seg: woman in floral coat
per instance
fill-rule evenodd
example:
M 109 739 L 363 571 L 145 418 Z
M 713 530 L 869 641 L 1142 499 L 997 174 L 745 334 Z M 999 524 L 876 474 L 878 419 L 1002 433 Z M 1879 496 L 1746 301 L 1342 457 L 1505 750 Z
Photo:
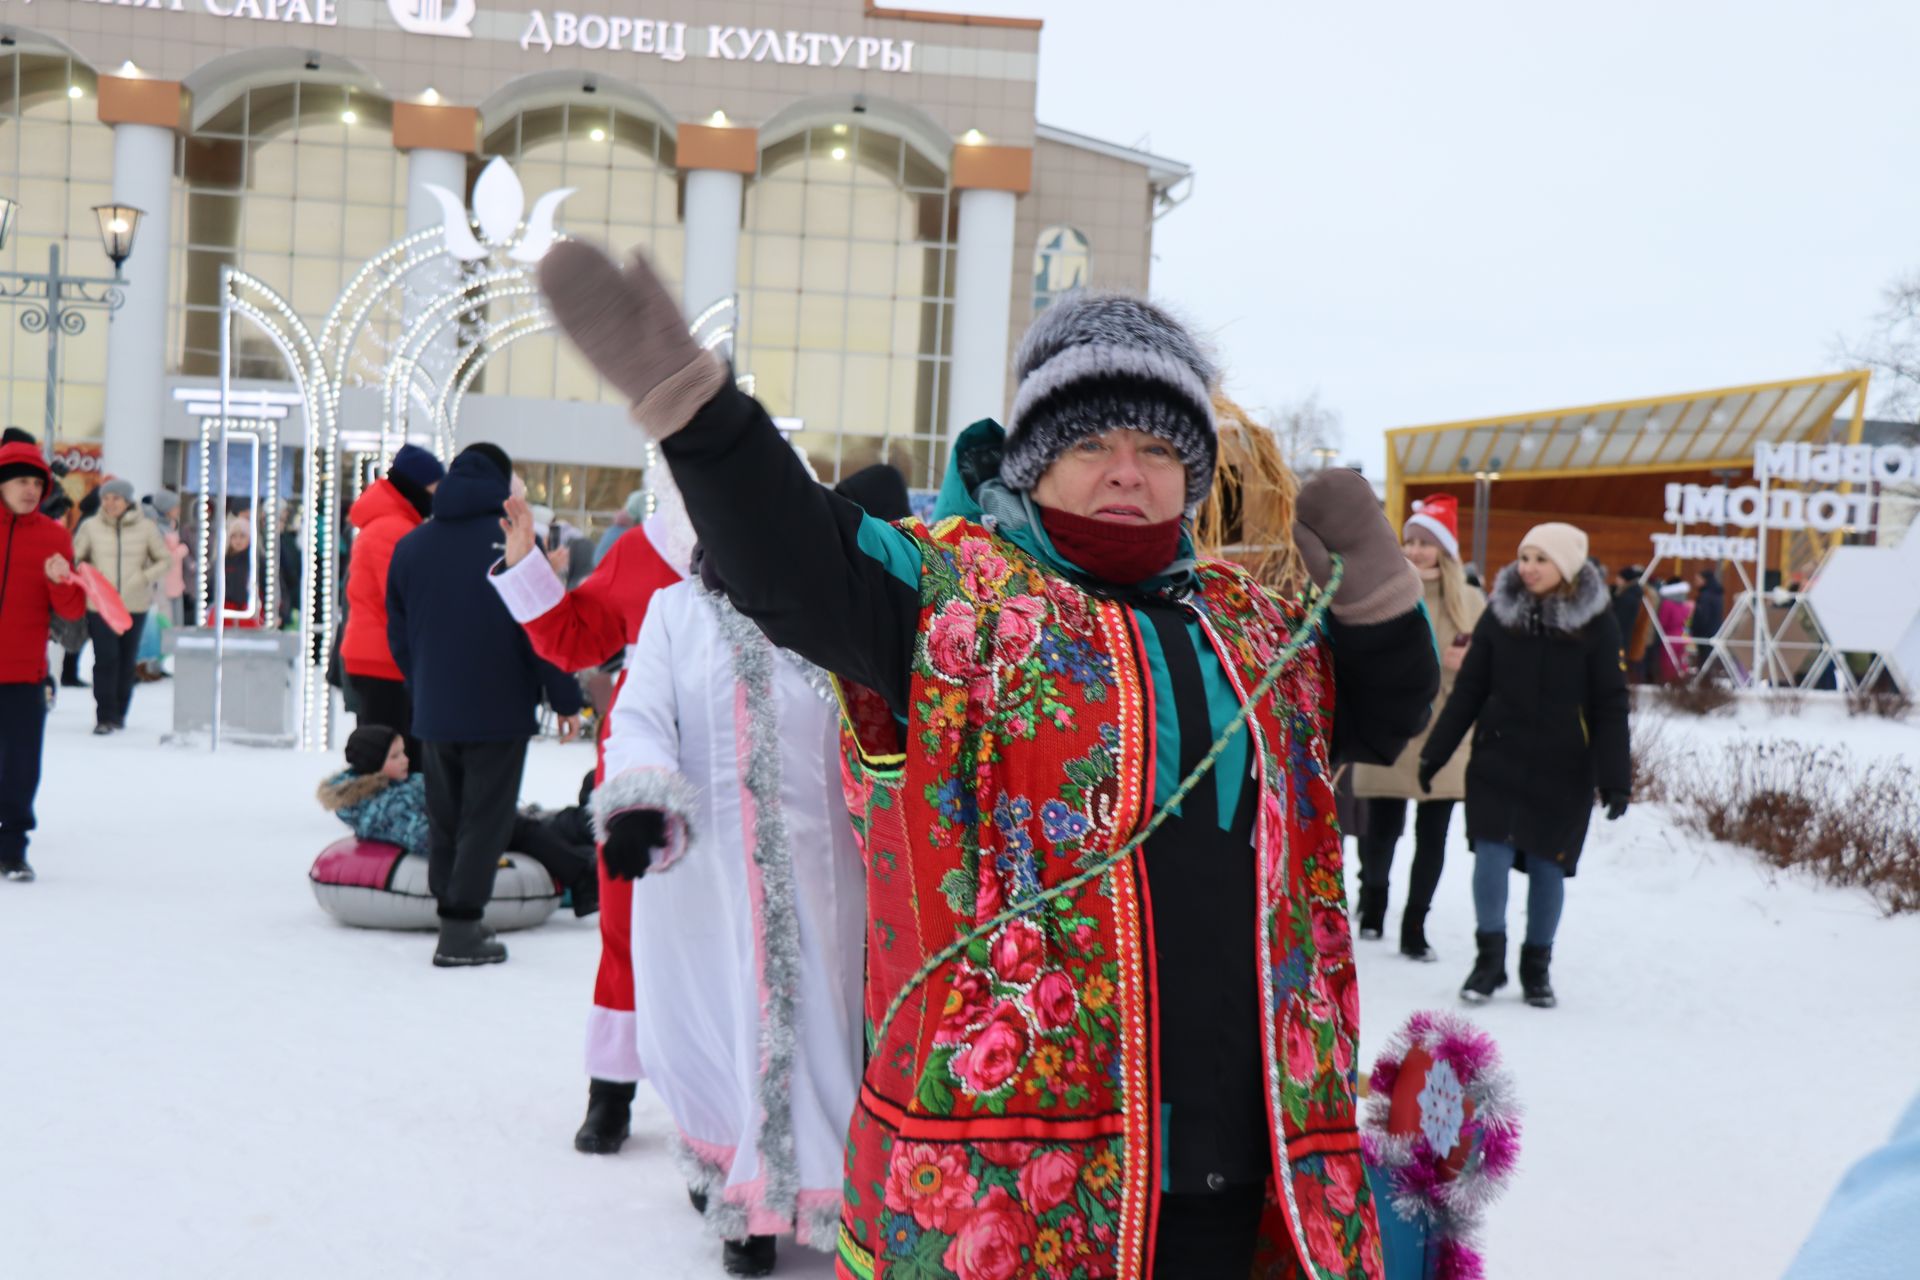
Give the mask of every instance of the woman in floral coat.
M 573 241 L 550 252 L 541 279 L 557 320 L 656 437 L 734 604 L 772 639 L 838 676 L 852 727 L 847 784 L 867 865 L 867 1064 L 849 1136 L 838 1258 L 841 1277 L 1367 1277 L 1381 1274 L 1378 1230 L 1354 1128 L 1357 1002 L 1330 779 L 1335 756 L 1389 761 L 1424 722 L 1438 667 L 1414 577 L 1364 480 L 1332 471 L 1300 494 L 1298 538 L 1322 582 L 1334 550 L 1346 563 L 1324 641 L 1314 636 L 1164 826 L 1106 874 L 1062 887 L 1127 844 L 1203 759 L 1305 619 L 1300 603 L 1272 598 L 1235 565 L 1193 560 L 1183 518 L 1211 486 L 1217 456 L 1208 362 L 1187 332 L 1156 308 L 1128 297 L 1085 296 L 1051 306 L 1023 341 L 1011 429 L 976 423 L 956 441 L 937 524 L 884 524 L 813 485 L 762 409 L 688 339 L 675 307 L 642 261 L 622 271 L 597 251 Z M 660 840 L 658 813 L 610 812 L 605 849 Z

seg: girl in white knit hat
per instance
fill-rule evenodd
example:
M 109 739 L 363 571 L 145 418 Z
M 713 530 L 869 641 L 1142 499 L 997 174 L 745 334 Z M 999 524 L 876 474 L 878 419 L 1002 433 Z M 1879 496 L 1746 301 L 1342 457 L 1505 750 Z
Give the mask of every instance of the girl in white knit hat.
M 1474 877 L 1478 957 L 1461 993 L 1469 1003 L 1484 1002 L 1506 983 L 1506 911 L 1510 870 L 1524 870 L 1529 876 L 1527 925 L 1518 968 L 1526 1002 L 1542 1009 L 1556 1004 L 1548 973 L 1567 880 L 1575 875 L 1597 790 L 1612 821 L 1626 813 L 1631 787 L 1627 692 L 1619 632 L 1600 570 L 1588 560 L 1588 535 L 1568 523 L 1535 526 L 1522 540 L 1518 561 L 1501 571 L 1443 711 L 1421 753 L 1419 782 L 1426 791 L 1473 727 L 1473 754 L 1466 771 L 1467 829 L 1476 861 Z

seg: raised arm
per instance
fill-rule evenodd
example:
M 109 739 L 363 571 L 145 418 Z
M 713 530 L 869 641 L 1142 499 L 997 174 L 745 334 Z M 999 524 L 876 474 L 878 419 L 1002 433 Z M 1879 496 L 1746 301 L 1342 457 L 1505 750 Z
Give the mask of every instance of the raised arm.
M 644 260 L 636 257 L 624 272 L 596 248 L 571 240 L 553 247 L 540 265 L 541 285 L 557 321 L 601 375 L 628 395 L 637 421 L 661 444 L 694 525 L 734 603 L 776 643 L 843 677 L 879 691 L 898 714 L 905 711 L 909 659 L 917 625 L 919 555 L 910 538 L 816 485 L 758 404 L 737 390 L 721 362 L 692 342 L 681 314 Z
M 672 578 L 641 532 L 631 537 L 623 537 L 588 578 L 570 593 L 543 556 L 529 554 L 510 567 L 503 561 L 494 567 L 490 580 L 517 622 L 521 622 L 538 656 L 570 672 L 600 665 L 621 651 L 637 633 L 636 619 L 643 617 L 650 597 Z M 636 571 L 635 561 L 646 556 L 658 561 L 655 572 Z

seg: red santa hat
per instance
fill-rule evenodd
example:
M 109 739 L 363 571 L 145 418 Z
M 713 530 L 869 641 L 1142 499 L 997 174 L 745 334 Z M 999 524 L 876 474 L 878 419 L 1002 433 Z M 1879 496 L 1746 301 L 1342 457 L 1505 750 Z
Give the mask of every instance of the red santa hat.
M 1457 499 L 1450 495 L 1438 494 L 1413 502 L 1413 513 L 1404 524 L 1402 534 L 1404 540 L 1408 531 L 1418 528 L 1430 537 L 1454 560 L 1460 560 Z

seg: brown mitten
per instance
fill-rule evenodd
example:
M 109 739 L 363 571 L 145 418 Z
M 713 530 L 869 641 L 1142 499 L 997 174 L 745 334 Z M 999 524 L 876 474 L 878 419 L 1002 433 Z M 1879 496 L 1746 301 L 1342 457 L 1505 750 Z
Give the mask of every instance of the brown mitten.
M 1332 468 L 1316 474 L 1301 487 L 1296 502 L 1295 541 L 1315 582 L 1324 586 L 1330 577 L 1332 554 L 1343 557 L 1345 571 L 1331 608 L 1336 619 L 1351 625 L 1370 625 L 1397 617 L 1417 606 L 1422 594 L 1419 577 L 1406 558 L 1367 481 L 1359 473 L 1345 468 Z
M 540 261 L 539 284 L 555 320 L 599 374 L 628 396 L 635 420 L 658 440 L 682 428 L 726 384 L 726 366 L 694 343 L 680 309 L 638 252 L 625 272 L 596 246 L 570 240 L 555 244 Z

